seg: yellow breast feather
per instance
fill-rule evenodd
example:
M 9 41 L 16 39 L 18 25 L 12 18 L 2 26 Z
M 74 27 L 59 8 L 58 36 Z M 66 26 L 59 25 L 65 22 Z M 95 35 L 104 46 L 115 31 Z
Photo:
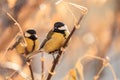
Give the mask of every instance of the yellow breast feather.
M 48 53 L 59 49 L 63 44 L 65 40 L 65 38 L 63 34 L 60 33 L 56 33 L 56 32 L 51 36 L 51 40 L 50 38 L 46 43 L 43 48 L 47 53 L 48 51 Z

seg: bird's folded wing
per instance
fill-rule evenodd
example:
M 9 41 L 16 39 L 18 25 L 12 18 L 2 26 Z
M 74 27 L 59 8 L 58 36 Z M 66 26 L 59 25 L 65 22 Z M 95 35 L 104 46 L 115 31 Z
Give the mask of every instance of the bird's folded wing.
M 48 40 L 50 39 L 53 34 L 53 30 L 50 30 L 47 35 L 46 38 L 46 40 L 45 38 L 40 47 L 40 49 L 43 48 L 43 47 Z

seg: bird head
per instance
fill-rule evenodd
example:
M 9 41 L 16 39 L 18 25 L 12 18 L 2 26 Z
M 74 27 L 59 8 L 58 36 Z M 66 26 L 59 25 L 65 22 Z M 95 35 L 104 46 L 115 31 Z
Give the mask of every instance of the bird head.
M 63 31 L 67 30 L 67 27 L 64 23 L 60 22 L 56 22 L 54 25 L 54 30 L 59 30 Z
M 27 30 L 24 34 L 24 36 L 33 40 L 36 40 L 37 38 L 36 31 L 34 29 L 31 29 Z

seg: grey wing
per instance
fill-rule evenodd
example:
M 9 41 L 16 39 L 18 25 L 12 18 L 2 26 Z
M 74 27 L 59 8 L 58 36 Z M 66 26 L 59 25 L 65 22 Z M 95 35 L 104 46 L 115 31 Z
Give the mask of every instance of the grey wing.
M 45 38 L 40 47 L 40 49 L 43 48 L 46 43 L 51 37 L 53 34 L 53 30 L 50 30 L 47 35 L 46 38 L 46 40 Z
M 16 42 L 12 45 L 14 46 L 12 46 L 7 50 L 12 50 L 21 42 L 22 38 L 22 36 L 18 36 Z

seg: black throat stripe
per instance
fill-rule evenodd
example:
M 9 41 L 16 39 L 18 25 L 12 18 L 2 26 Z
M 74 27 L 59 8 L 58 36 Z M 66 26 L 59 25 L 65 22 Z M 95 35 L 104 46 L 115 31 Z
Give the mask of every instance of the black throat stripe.
M 35 48 L 35 41 L 34 39 L 33 44 L 32 51 L 30 52 L 33 52 Z
M 66 36 L 65 31 L 66 30 L 61 30 L 55 29 L 54 32 L 60 33 L 64 35 L 64 38 Z

